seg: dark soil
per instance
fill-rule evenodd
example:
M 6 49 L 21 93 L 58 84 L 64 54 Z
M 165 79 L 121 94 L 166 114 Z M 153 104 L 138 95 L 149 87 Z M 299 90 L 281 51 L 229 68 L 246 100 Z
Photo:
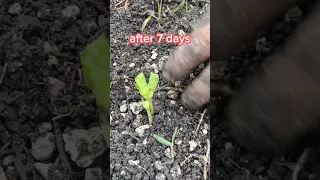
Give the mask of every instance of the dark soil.
M 132 111 L 131 107 L 141 100 L 138 90 L 135 87 L 135 78 L 140 72 L 144 72 L 148 78 L 150 72 L 155 72 L 160 71 L 170 52 L 176 46 L 167 44 L 133 45 L 129 44 L 128 37 L 140 32 L 140 28 L 143 22 L 148 16 L 145 12 L 149 10 L 153 11 L 154 7 L 151 1 L 143 0 L 139 2 L 135 1 L 129 1 L 129 7 L 127 11 L 120 9 L 125 3 L 116 6 L 117 2 L 112 2 L 111 9 L 111 21 L 110 32 L 112 60 L 111 67 L 111 76 L 112 80 L 111 93 L 111 113 L 112 117 L 111 126 L 111 173 L 112 179 L 133 179 L 137 180 L 142 179 L 182 179 L 186 180 L 195 179 L 203 179 L 204 169 L 204 162 L 201 156 L 205 156 L 208 148 L 207 143 L 209 139 L 209 120 L 207 115 L 205 115 L 198 131 L 196 129 L 201 117 L 202 112 L 191 112 L 182 107 L 179 101 L 180 92 L 174 91 L 167 91 L 162 88 L 165 84 L 160 74 L 159 91 L 156 92 L 153 98 L 153 102 L 156 112 L 153 119 L 153 125 L 140 134 L 138 133 L 141 128 L 148 124 L 147 114 L 145 110 L 137 111 Z M 148 35 L 154 35 L 158 32 L 177 35 L 183 31 L 190 34 L 191 26 L 204 11 L 206 2 L 198 2 L 192 4 L 194 8 L 187 12 L 184 9 L 175 14 L 163 17 L 160 23 L 154 18 L 148 24 L 143 34 Z M 175 157 L 173 161 L 167 155 L 169 148 L 157 142 L 152 136 L 152 134 L 157 134 L 171 141 L 171 137 L 176 127 L 180 130 L 175 141 Z M 175 1 L 164 5 L 164 9 L 167 9 L 167 4 L 171 10 L 179 4 Z M 177 88 L 183 88 L 186 82 L 176 82 Z M 190 149 L 190 144 L 197 147 Z
M 191 112 L 182 107 L 179 101 L 180 92 L 167 91 L 162 88 L 165 84 L 161 77 L 161 68 L 170 53 L 175 47 L 164 43 L 160 45 L 155 44 L 147 45 L 132 45 L 128 43 L 128 37 L 140 32 L 140 28 L 143 22 L 147 18 L 146 11 L 155 9 L 152 2 L 143 0 L 138 2 L 130 2 L 127 12 L 123 7 L 125 3 L 112 2 L 111 9 L 111 50 L 112 54 L 111 73 L 112 77 L 111 96 L 111 153 L 111 179 L 177 179 L 181 180 L 198 179 L 204 179 L 204 162 L 202 156 L 206 155 L 208 147 L 206 141 L 209 137 L 209 129 L 211 133 L 211 179 L 218 180 L 242 180 L 246 179 L 255 180 L 292 180 L 293 169 L 297 159 L 302 153 L 300 148 L 287 156 L 279 157 L 259 156 L 242 149 L 228 134 L 220 125 L 220 121 L 224 119 L 225 98 L 212 98 L 212 106 L 205 111 L 212 114 L 210 122 L 206 113 L 197 133 L 196 131 L 202 112 Z M 235 83 L 238 79 L 242 79 L 259 70 L 262 62 L 267 57 L 282 49 L 284 43 L 292 34 L 296 26 L 309 9 L 305 5 L 287 12 L 286 17 L 281 17 L 278 22 L 247 49 L 227 61 L 225 78 Z M 158 32 L 177 34 L 182 31 L 190 33 L 192 24 L 198 19 L 203 12 L 206 2 L 191 3 L 194 8 L 187 12 L 183 10 L 173 15 L 167 15 L 160 23 L 152 19 L 142 34 L 153 35 Z M 134 79 L 140 72 L 144 72 L 148 77 L 149 72 L 159 70 L 160 80 L 159 90 L 155 95 L 153 100 L 156 111 L 152 126 L 141 133 L 141 128 L 148 124 L 147 113 L 139 106 L 135 104 L 141 100 L 135 85 Z M 175 157 L 172 161 L 166 154 L 168 148 L 158 143 L 151 135 L 155 133 L 170 140 L 175 127 L 181 128 L 175 143 Z M 309 180 L 317 178 L 319 170 L 312 164 L 306 163 L 300 171 L 299 178 Z M 190 79 L 175 83 L 175 86 L 183 89 L 187 83 L 195 77 L 204 65 L 201 65 L 195 73 L 190 75 Z M 171 8 L 177 5 L 175 2 L 165 3 Z M 195 141 L 197 145 L 193 151 L 189 148 Z M 154 53 L 158 53 L 155 58 L 151 58 Z M 211 131 L 209 128 L 211 122 Z
M 98 118 L 94 98 L 84 85 L 79 57 L 80 51 L 100 33 L 109 23 L 105 20 L 108 14 L 106 1 L 102 0 L 71 0 L 67 1 L 59 0 L 0 0 L 0 120 L 0 157 L 1 163 L 0 169 L 4 171 L 5 175 L 8 180 L 44 179 L 49 174 L 48 179 L 83 179 L 91 173 L 104 179 L 109 179 L 107 168 L 108 162 L 98 160 L 103 158 L 101 152 L 93 162 L 88 162 L 87 167 L 81 167 L 70 158 L 70 154 L 64 144 L 67 139 L 65 135 L 72 129 L 81 129 L 85 130 L 92 127 L 99 127 Z M 88 156 L 85 144 L 81 149 L 72 149 L 80 153 L 78 158 Z M 70 114 L 57 120 L 53 124 L 51 119 L 61 114 L 66 114 L 71 109 Z M 0 171 L 1 180 L 5 177 Z

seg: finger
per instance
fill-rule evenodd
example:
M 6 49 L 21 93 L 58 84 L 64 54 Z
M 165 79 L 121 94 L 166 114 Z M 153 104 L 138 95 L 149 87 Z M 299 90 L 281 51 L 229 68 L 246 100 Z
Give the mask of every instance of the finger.
M 210 102 L 210 63 L 202 72 L 198 78 L 193 81 L 191 85 L 188 86 L 182 95 L 181 99 L 182 101 L 182 105 L 187 108 L 192 110 L 196 110 L 200 108 L 204 105 Z
M 189 75 L 197 66 L 207 60 L 210 56 L 210 25 L 209 23 L 196 30 L 191 34 L 191 43 L 186 45 L 180 46 L 171 54 L 167 63 L 166 63 L 162 73 L 165 80 L 171 82 L 169 81 L 174 81 L 182 79 Z

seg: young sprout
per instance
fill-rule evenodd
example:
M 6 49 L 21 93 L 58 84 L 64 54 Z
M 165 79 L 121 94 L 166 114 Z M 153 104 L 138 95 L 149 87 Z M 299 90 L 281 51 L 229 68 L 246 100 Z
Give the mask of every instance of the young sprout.
M 161 19 L 162 13 L 162 7 L 163 3 L 162 0 L 158 0 L 158 21 L 162 20 Z
M 142 104 L 148 115 L 149 125 L 152 125 L 152 118 L 154 114 L 154 110 L 152 100 L 153 95 L 157 87 L 159 80 L 159 76 L 156 74 L 152 72 L 150 73 L 149 82 L 148 84 L 146 80 L 146 79 L 143 72 L 142 72 L 135 78 L 136 86 L 139 92 L 142 97 Z
M 177 12 L 183 8 L 183 6 L 185 6 L 185 10 L 188 11 L 189 7 L 188 9 L 188 5 L 187 0 L 182 0 L 178 6 L 172 10 L 171 11 L 172 13 L 176 13 Z
M 177 134 L 177 132 L 178 128 L 176 127 L 172 137 L 171 142 L 160 136 L 155 134 L 153 134 L 153 137 L 160 143 L 166 146 L 169 146 L 171 150 L 171 157 L 174 158 L 174 141 Z

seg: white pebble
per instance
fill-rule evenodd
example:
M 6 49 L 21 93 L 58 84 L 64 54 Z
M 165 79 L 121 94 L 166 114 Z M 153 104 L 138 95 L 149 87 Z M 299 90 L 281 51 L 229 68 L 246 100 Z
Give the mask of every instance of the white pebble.
M 122 104 L 124 105 L 120 106 L 120 112 L 124 113 L 127 112 L 127 104 Z
M 190 146 L 189 150 L 192 151 L 194 151 L 198 144 L 194 141 L 192 140 L 193 141 L 189 141 L 189 146 Z
M 158 53 L 153 53 L 151 57 L 151 59 L 154 59 L 152 60 L 156 59 L 157 55 L 158 57 Z

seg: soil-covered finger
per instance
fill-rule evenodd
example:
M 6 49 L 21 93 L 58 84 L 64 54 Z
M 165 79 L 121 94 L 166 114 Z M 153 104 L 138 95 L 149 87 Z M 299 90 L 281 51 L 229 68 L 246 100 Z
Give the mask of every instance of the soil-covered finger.
M 192 84 L 187 87 L 181 98 L 182 98 L 182 104 L 186 107 L 193 110 L 196 110 L 200 108 L 204 105 L 210 102 L 210 65 L 208 65 L 203 71 L 198 78 L 193 81 Z
M 173 81 L 182 79 L 189 75 L 198 65 L 206 61 L 210 56 L 210 24 L 206 24 L 193 32 L 191 35 L 192 39 L 190 44 L 183 45 L 178 47 L 171 55 L 162 72 L 165 80 L 169 81 Z

